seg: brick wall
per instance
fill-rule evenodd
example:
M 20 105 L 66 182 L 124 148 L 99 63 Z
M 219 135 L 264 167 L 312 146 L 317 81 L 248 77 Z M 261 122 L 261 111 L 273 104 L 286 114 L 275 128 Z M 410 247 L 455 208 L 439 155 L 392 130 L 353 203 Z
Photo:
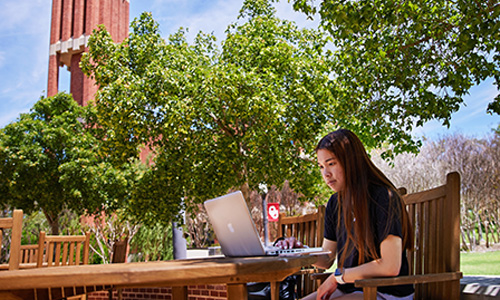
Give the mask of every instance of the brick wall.
M 121 42 L 128 36 L 129 18 L 129 0 L 53 0 L 52 5 L 51 28 L 50 33 L 49 68 L 47 92 L 47 96 L 51 97 L 58 93 L 59 67 L 65 65 L 71 73 L 70 90 L 75 101 L 81 105 L 85 105 L 94 97 L 98 87 L 92 79 L 84 76 L 79 66 L 81 54 L 87 50 L 87 41 L 93 30 L 101 24 L 105 25 L 115 42 Z
M 154 299 L 173 300 L 170 287 L 159 287 L 157 288 L 137 288 L 123 289 L 121 290 L 122 300 L 134 300 L 139 299 L 141 300 Z M 197 286 L 188 286 L 188 300 L 227 300 L 227 291 L 225 285 L 199 285 Z M 88 295 L 88 300 L 109 300 L 109 293 L 105 290 L 100 292 L 93 292 Z M 115 289 L 113 292 L 113 299 L 118 299 L 118 293 Z

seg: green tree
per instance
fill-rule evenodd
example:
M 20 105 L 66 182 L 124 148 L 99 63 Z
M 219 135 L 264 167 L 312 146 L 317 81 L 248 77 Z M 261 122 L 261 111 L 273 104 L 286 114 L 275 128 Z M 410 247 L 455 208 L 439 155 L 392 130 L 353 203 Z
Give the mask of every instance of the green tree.
M 493 77 L 497 86 L 500 82 L 500 5 L 497 0 L 435 0 L 431 1 L 357 0 L 292 0 L 294 8 L 312 17 L 319 17 L 321 26 L 330 33 L 336 48 L 332 68 L 338 82 L 343 88 L 339 101 L 339 113 L 353 113 L 363 132 L 396 145 L 396 151 L 411 149 L 420 143 L 411 142 L 411 129 L 433 119 L 438 119 L 448 126 L 452 113 L 458 110 L 470 88 L 489 77 Z M 488 113 L 500 114 L 500 94 L 488 106 Z
M 19 119 L 0 130 L 0 203 L 22 209 L 28 214 L 39 210 L 43 211 L 53 234 L 59 234 L 59 219 L 63 210 L 68 209 L 79 214 L 92 213 L 119 205 L 126 195 L 125 190 L 131 176 L 126 172 L 115 168 L 97 155 L 100 142 L 85 125 L 85 120 L 90 116 L 91 108 L 80 107 L 68 94 L 60 93 L 53 97 L 41 98 L 27 114 L 21 114 Z
M 114 44 L 104 28 L 94 32 L 89 41 L 89 53 L 82 58 L 82 69 L 95 79 L 100 87 L 96 100 L 98 123 L 106 139 L 104 150 L 116 159 L 116 163 L 138 155 L 141 145 L 149 145 L 154 153 L 154 163 L 143 177 L 130 206 L 142 219 L 153 224 L 159 220 L 167 221 L 177 218 L 183 199 L 188 209 L 208 198 L 222 194 L 233 188 L 240 188 L 245 192 L 263 185 L 282 186 L 287 178 L 293 188 L 310 198 L 318 176 L 311 169 L 314 165 L 307 157 L 331 116 L 335 102 L 330 91 L 329 51 L 325 49 L 327 38 L 317 30 L 298 29 L 295 24 L 276 18 L 274 9 L 265 1 L 246 1 L 241 11 L 240 19 L 245 22 L 230 25 L 220 51 L 213 36 L 200 33 L 191 46 L 186 40 L 182 29 L 164 41 L 151 15 L 146 13 L 133 22 L 130 37 L 120 44 Z

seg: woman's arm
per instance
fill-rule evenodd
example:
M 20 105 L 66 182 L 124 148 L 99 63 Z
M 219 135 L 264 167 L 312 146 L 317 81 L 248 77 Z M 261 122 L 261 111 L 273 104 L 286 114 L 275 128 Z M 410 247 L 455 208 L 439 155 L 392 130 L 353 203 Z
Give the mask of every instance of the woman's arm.
M 402 247 L 402 241 L 400 237 L 393 235 L 389 235 L 381 244 L 381 258 L 352 268 L 345 269 L 342 278 L 344 282 L 352 283 L 356 280 L 361 279 L 377 277 L 384 277 L 397 276 L 399 273 L 401 265 Z M 328 277 L 326 281 L 320 286 L 317 292 L 317 299 L 328 299 L 334 292 L 337 288 L 338 284 L 334 275 Z
M 322 247 L 324 251 L 330 251 L 330 254 L 325 254 L 317 255 L 318 259 L 314 266 L 321 268 L 326 269 L 330 268 L 334 261 L 335 261 L 337 248 L 337 242 L 334 242 L 325 238 L 324 237 Z M 275 242 L 274 246 L 284 249 L 300 248 L 305 247 L 294 237 L 284 238 L 279 240 Z
M 330 251 L 330 253 L 329 254 L 321 255 L 318 256 L 318 261 L 313 265 L 320 268 L 326 269 L 330 268 L 335 260 L 337 252 L 337 242 L 332 241 L 325 238 L 324 238 L 322 247 L 324 251 Z
M 381 258 L 352 268 L 345 269 L 343 279 L 346 282 L 352 283 L 356 280 L 377 277 L 386 277 L 397 276 L 400 272 L 402 256 L 402 239 L 398 236 L 392 235 L 388 235 L 386 239 L 383 240 L 380 246 L 381 254 Z

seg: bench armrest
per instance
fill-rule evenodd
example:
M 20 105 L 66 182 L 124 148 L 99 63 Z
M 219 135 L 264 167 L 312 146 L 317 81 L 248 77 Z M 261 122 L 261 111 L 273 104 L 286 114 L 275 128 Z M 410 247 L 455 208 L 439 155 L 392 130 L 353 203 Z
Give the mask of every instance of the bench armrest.
M 361 288 L 368 287 L 388 286 L 410 284 L 417 284 L 435 282 L 439 282 L 457 280 L 461 279 L 463 276 L 461 272 L 447 272 L 445 273 L 428 274 L 420 275 L 414 275 L 394 277 L 382 278 L 374 278 L 358 280 L 355 281 L 355 287 Z M 318 280 L 322 283 L 329 276 L 333 273 L 315 273 L 310 275 L 313 280 Z
M 323 273 L 314 273 L 310 276 L 312 280 L 318 280 L 322 283 L 323 282 L 333 273 L 329 272 L 325 272 Z
M 358 280 L 355 281 L 355 287 L 361 288 L 368 287 L 388 286 L 410 284 L 417 284 L 448 281 L 458 280 L 463 277 L 462 272 L 447 272 L 445 273 L 426 274 L 420 275 L 414 275 L 394 277 L 384 278 L 374 278 Z

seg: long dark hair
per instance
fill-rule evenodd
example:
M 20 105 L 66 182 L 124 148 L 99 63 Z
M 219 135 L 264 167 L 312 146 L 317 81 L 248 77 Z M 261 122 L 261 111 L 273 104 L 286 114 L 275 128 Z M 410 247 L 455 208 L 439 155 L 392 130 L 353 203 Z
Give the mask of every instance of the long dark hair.
M 392 183 L 371 161 L 362 143 L 354 133 L 346 129 L 341 129 L 330 133 L 321 139 L 315 150 L 325 149 L 333 153 L 344 170 L 345 174 L 345 186 L 343 190 L 338 192 L 339 214 L 338 220 L 343 220 L 347 235 L 344 251 L 339 259 L 339 266 L 343 266 L 346 257 L 356 248 L 360 254 L 358 264 L 364 263 L 366 258 L 371 260 L 380 258 L 375 244 L 371 218 L 369 208 L 370 201 L 369 190 L 369 185 L 373 184 L 387 187 L 389 194 L 389 206 L 390 210 L 388 213 L 390 218 L 401 218 L 404 249 L 411 249 L 413 245 L 413 235 L 409 218 L 403 200 Z M 389 228 L 385 228 L 387 234 Z M 364 220 L 357 222 L 353 220 Z

